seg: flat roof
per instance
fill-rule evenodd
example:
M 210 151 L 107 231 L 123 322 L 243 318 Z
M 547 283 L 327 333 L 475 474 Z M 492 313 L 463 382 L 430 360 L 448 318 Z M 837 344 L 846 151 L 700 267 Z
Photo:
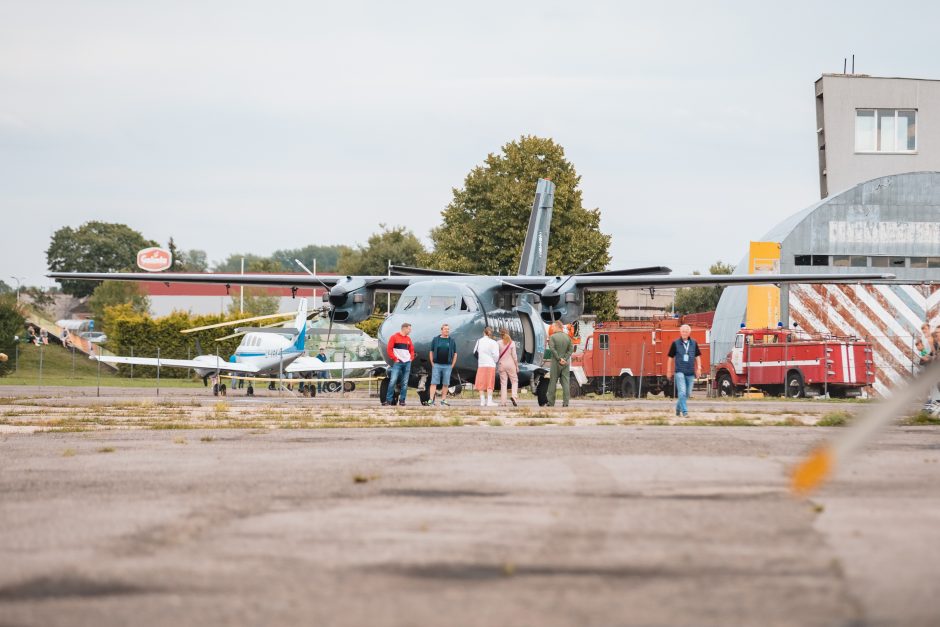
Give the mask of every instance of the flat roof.
M 885 79 L 890 80 L 908 80 L 917 81 L 940 82 L 940 79 L 933 79 L 909 77 L 887 76 L 874 76 L 865 74 L 833 73 L 824 73 L 814 82 L 818 82 L 826 77 L 855 78 Z

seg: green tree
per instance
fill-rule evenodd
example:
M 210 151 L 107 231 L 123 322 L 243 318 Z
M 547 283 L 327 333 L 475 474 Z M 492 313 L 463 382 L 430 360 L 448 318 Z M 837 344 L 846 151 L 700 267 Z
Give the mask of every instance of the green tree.
M 711 311 L 716 309 L 724 288 L 720 286 L 702 286 L 704 287 L 681 288 L 677 290 L 675 298 L 675 312 L 681 315 Z M 729 275 L 733 273 L 735 266 L 718 261 L 710 266 L 709 271 L 710 275 Z M 692 273 L 698 275 L 698 272 Z
M 97 286 L 88 300 L 88 306 L 100 330 L 108 331 L 110 321 L 107 312 L 109 308 L 120 305 L 127 305 L 130 312 L 149 315 L 150 300 L 142 291 L 138 283 L 122 281 L 104 281 Z M 122 311 L 122 315 L 127 312 Z
M 229 315 L 235 316 L 243 314 L 246 316 L 257 316 L 273 314 L 278 312 L 280 305 L 280 299 L 276 296 L 269 296 L 265 288 L 245 286 L 244 291 L 244 305 L 243 312 L 240 311 L 241 301 L 240 297 L 234 290 L 232 293 L 232 301 L 228 308 Z
M 5 294 L 7 294 L 13 292 L 13 288 L 2 280 L 0 280 L 0 295 Z
M 341 252 L 338 263 L 338 273 L 350 275 L 386 275 L 389 261 L 396 265 L 415 265 L 426 254 L 426 250 L 414 233 L 401 226 L 389 228 L 384 224 L 380 224 L 381 231 L 370 236 L 366 246 L 358 246 L 354 249 L 348 248 Z
M 15 341 L 15 336 L 22 336 L 25 331 L 25 321 L 17 305 L 14 294 L 7 294 L 0 296 L 0 352 L 7 354 L 10 359 L 5 362 L 0 361 L 0 376 L 4 376 L 12 372 L 14 364 L 12 357 Z
M 208 268 L 207 252 L 199 249 L 192 249 L 185 251 L 180 251 L 183 266 L 187 272 L 206 272 Z
M 62 227 L 53 234 L 50 245 L 46 252 L 48 268 L 52 271 L 61 272 L 112 272 L 130 270 L 135 266 L 138 251 L 149 246 L 155 246 L 156 242 L 146 239 L 143 235 L 124 224 L 90 221 L 75 229 L 68 227 Z M 86 281 L 75 281 L 65 280 L 61 282 L 63 292 L 78 297 L 89 296 L 94 290 L 97 283 Z
M 311 244 L 301 248 L 277 250 L 272 253 L 271 258 L 280 264 L 282 270 L 295 272 L 300 270 L 294 260 L 298 259 L 308 267 L 312 269 L 312 261 L 316 258 L 316 272 L 336 272 L 340 255 L 350 247 L 341 245 L 315 245 Z
M 600 231 L 600 210 L 583 207 L 579 178 L 573 165 L 565 159 L 563 148 L 550 139 L 531 136 L 524 136 L 503 146 L 500 154 L 488 154 L 483 165 L 475 167 L 466 177 L 463 188 L 453 190 L 453 199 L 442 213 L 443 223 L 431 231 L 435 251 L 426 257 L 427 265 L 444 270 L 489 274 L 512 274 L 517 271 L 528 223 L 537 178 L 548 178 L 556 184 L 547 266 L 547 274 L 568 274 L 583 266 L 582 271 L 603 271 L 609 262 L 610 236 Z M 613 292 L 587 295 L 586 310 L 605 320 L 617 318 L 616 296 Z

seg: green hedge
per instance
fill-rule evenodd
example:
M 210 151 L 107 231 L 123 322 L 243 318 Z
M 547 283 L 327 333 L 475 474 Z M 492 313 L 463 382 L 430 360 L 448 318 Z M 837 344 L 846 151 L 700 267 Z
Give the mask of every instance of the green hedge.
M 194 316 L 184 312 L 175 312 L 165 317 L 155 318 L 134 312 L 126 305 L 107 308 L 108 338 L 107 348 L 118 355 L 143 357 L 156 357 L 159 346 L 161 358 L 187 359 L 199 354 L 195 347 L 197 338 L 204 354 L 216 355 L 227 361 L 243 338 L 237 337 L 218 342 L 214 339 L 233 333 L 233 326 L 187 334 L 180 333 L 184 329 L 238 319 L 238 316 L 208 315 Z M 161 368 L 160 377 L 185 378 L 189 372 L 186 368 Z M 134 376 L 151 377 L 156 376 L 156 367 L 134 366 L 133 370 Z M 128 365 L 120 365 L 119 374 L 129 376 L 132 368 Z

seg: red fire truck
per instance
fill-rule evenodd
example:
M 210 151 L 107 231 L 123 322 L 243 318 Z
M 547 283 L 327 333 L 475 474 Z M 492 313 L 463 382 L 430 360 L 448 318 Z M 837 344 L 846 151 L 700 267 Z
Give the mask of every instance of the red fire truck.
M 743 329 L 736 335 L 733 347 L 723 362 L 716 366 L 714 384 L 718 396 L 732 396 L 748 388 L 754 388 L 771 394 L 792 397 L 816 396 L 826 394 L 835 397 L 860 396 L 864 388 L 874 383 L 874 368 L 871 344 L 856 338 L 806 332 L 782 328 L 772 329 Z
M 672 394 L 672 384 L 665 378 L 669 348 L 673 341 L 680 337 L 679 327 L 685 323 L 684 319 L 667 318 L 660 319 L 598 323 L 592 335 L 586 339 L 584 350 L 573 355 L 571 363 L 571 391 L 573 397 L 588 391 L 599 393 L 612 390 L 617 396 L 628 397 L 664 392 L 668 395 Z M 692 338 L 698 342 L 701 350 L 703 368 L 707 371 L 709 360 L 709 330 L 702 325 L 689 323 L 692 328 Z

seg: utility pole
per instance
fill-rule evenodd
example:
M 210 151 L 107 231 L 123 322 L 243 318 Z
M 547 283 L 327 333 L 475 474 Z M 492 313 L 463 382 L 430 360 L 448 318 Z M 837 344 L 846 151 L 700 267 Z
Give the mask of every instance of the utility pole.
M 16 289 L 16 301 L 18 305 L 20 301 L 19 297 L 20 293 L 21 281 L 25 279 L 25 277 L 19 277 L 10 275 L 12 276 L 9 277 L 16 281 L 17 284 Z
M 244 306 L 244 285 L 240 285 L 240 305 L 239 310 L 240 314 L 244 314 L 243 304 Z M 244 275 L 244 256 L 241 259 L 241 274 Z

